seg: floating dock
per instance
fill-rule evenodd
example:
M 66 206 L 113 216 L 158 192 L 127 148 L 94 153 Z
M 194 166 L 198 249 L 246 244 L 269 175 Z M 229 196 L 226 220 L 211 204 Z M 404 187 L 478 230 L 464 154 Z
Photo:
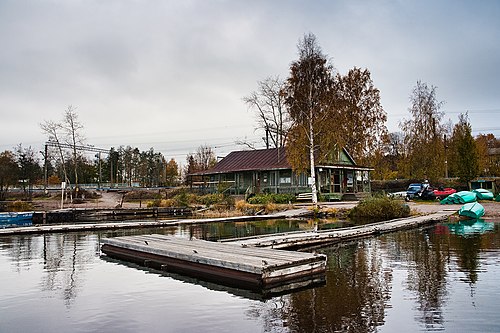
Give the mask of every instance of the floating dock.
M 136 263 L 140 265 L 174 273 L 186 275 L 208 281 L 212 281 L 225 285 L 256 291 L 268 290 L 272 293 L 280 293 L 324 283 L 326 268 L 326 255 L 240 246 L 199 240 L 152 234 L 153 235 L 129 236 L 103 239 L 101 248 L 103 253 L 110 257 Z
M 220 240 L 221 243 L 233 244 L 242 247 L 247 247 L 266 248 L 295 250 L 299 249 L 319 247 L 335 243 L 379 235 L 385 233 L 414 228 L 445 221 L 457 210 L 452 209 L 442 211 L 427 215 L 403 218 L 357 226 L 344 228 L 325 230 L 320 230 L 298 231 L 246 237 Z

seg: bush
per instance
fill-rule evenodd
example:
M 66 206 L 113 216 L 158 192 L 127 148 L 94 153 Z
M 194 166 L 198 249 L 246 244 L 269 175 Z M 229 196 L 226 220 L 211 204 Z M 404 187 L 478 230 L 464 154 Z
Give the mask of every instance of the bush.
M 29 202 L 17 200 L 18 201 L 10 202 L 8 203 L 6 209 L 7 207 L 7 211 L 18 212 L 25 211 L 29 211 L 33 210 L 33 205 Z
M 397 200 L 384 196 L 374 196 L 363 200 L 355 207 L 350 211 L 349 216 L 352 219 L 365 219 L 373 222 L 378 221 L 390 220 L 390 219 L 406 217 L 410 216 L 410 210 L 409 206 Z
M 225 201 L 224 195 L 220 194 L 207 194 L 197 198 L 197 202 L 204 205 L 209 206 L 222 203 Z
M 253 207 L 252 205 L 248 203 L 244 200 L 237 200 L 235 204 L 235 209 L 239 210 L 240 211 L 245 212 L 252 209 Z
M 248 199 L 248 203 L 253 204 L 266 205 L 271 203 L 278 204 L 286 204 L 290 202 L 294 202 L 295 200 L 295 195 L 291 194 L 259 194 L 257 195 L 252 197 Z

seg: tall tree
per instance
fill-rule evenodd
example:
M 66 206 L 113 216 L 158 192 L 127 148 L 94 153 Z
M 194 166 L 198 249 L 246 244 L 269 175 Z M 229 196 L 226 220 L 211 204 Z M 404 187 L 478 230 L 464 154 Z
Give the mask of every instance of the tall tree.
M 69 105 L 65 111 L 62 122 L 46 121 L 40 125 L 43 132 L 45 132 L 58 151 L 60 162 L 63 168 L 64 178 L 67 185 L 69 187 L 70 181 L 66 167 L 66 159 L 68 159 L 63 152 L 63 148 L 68 148 L 72 150 L 69 158 L 74 172 L 74 181 L 76 193 L 78 196 L 78 186 L 79 182 L 78 175 L 78 162 L 81 157 L 79 153 L 81 147 L 84 143 L 84 137 L 82 132 L 83 126 L 78 120 L 78 115 L 75 107 Z
M 495 177 L 500 176 L 500 161 L 498 157 L 498 151 L 500 151 L 500 140 L 496 138 L 493 134 L 489 133 L 490 134 L 479 134 L 475 139 L 477 149 L 478 153 L 479 163 L 479 170 L 481 176 L 486 176 Z
M 84 143 L 84 139 L 82 131 L 84 126 L 78 121 L 78 115 L 76 112 L 76 108 L 70 105 L 69 105 L 66 110 L 64 115 L 64 119 L 61 125 L 65 133 L 66 144 L 70 146 L 72 151 L 72 157 L 74 173 L 76 195 L 78 196 L 79 187 L 78 170 L 78 158 L 79 160 L 78 146 L 82 146 Z
M 185 166 L 184 173 L 184 179 L 186 182 L 196 182 L 202 180 L 201 176 L 187 176 L 194 173 L 207 170 L 213 167 L 217 162 L 215 153 L 211 147 L 206 145 L 202 145 L 197 148 L 196 154 L 188 154 L 186 158 L 187 165 Z
M 176 185 L 179 174 L 178 166 L 175 160 L 173 158 L 167 163 L 166 168 L 166 185 L 168 186 L 172 186 Z
M 380 92 L 374 85 L 369 70 L 355 67 L 344 76 L 337 74 L 335 92 L 340 95 L 341 103 L 339 103 L 341 113 L 345 113 L 344 122 L 342 126 L 345 137 L 345 147 L 354 158 L 356 160 L 367 163 L 371 153 L 378 149 L 382 149 L 383 140 L 387 134 L 387 129 L 385 125 L 387 120 L 387 116 L 380 102 Z
M 204 171 L 209 169 L 213 167 L 217 162 L 216 156 L 215 153 L 211 147 L 207 145 L 202 145 L 198 147 L 196 152 L 194 156 L 195 162 L 197 166 L 198 170 L 196 171 Z
M 48 135 L 48 140 L 55 143 L 55 148 L 57 152 L 58 160 L 56 158 L 56 164 L 62 165 L 62 169 L 64 180 L 68 186 L 70 182 L 66 168 L 65 157 L 61 144 L 63 143 L 62 140 L 61 127 L 60 123 L 55 122 L 50 120 L 46 121 L 40 125 L 43 132 Z
M 331 131 L 331 124 L 340 123 L 340 119 L 333 120 L 338 113 L 334 112 L 336 94 L 332 92 L 333 82 L 333 67 L 329 65 L 326 57 L 322 52 L 313 34 L 307 34 L 298 43 L 299 59 L 290 65 L 290 75 L 287 81 L 286 92 L 286 103 L 291 118 L 293 122 L 289 134 L 287 148 L 287 157 L 295 170 L 310 170 L 311 180 L 312 200 L 315 205 L 317 200 L 316 176 L 315 172 L 316 158 L 331 153 L 333 147 L 340 147 L 341 138 L 340 131 Z M 308 163 L 304 156 L 309 156 Z
M 249 108 L 256 112 L 258 128 L 264 130 L 265 136 L 264 140 L 268 148 L 271 146 L 275 148 L 283 147 L 285 143 L 286 135 L 290 126 L 290 120 L 286 111 L 285 102 L 285 97 L 283 93 L 285 86 L 285 82 L 278 77 L 270 77 L 258 82 L 258 90 L 253 92 L 249 96 L 242 98 Z
M 37 157 L 31 146 L 24 148 L 20 143 L 16 149 L 16 153 L 17 161 L 19 168 L 19 177 L 22 182 L 23 191 L 31 196 L 32 191 L 31 190 L 36 181 L 40 179 L 42 175 L 42 170 Z
M 472 136 L 472 130 L 467 113 L 459 115 L 459 121 L 455 126 L 453 130 L 452 143 L 453 151 L 452 153 L 454 157 L 452 160 L 457 174 L 461 181 L 467 183 L 479 174 L 479 158 L 475 142 Z
M 440 111 L 443 102 L 437 100 L 436 86 L 430 86 L 418 80 L 410 98 L 411 105 L 409 111 L 412 119 L 404 120 L 399 124 L 405 135 L 405 144 L 408 150 L 409 176 L 415 178 L 427 178 L 435 181 L 444 175 L 444 146 L 443 137 L 445 132 L 445 128 L 441 123 L 444 113 Z
M 9 186 L 17 184 L 18 178 L 19 168 L 14 154 L 11 151 L 7 150 L 0 154 L 0 200 L 5 200 L 5 194 L 8 190 Z

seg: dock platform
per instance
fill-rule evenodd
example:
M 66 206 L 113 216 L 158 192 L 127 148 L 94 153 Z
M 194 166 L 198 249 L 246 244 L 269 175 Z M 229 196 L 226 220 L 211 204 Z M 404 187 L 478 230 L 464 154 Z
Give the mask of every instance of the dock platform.
M 136 263 L 140 265 L 156 269 L 190 276 L 205 280 L 249 290 L 258 291 L 267 290 L 274 293 L 288 292 L 290 290 L 304 288 L 325 282 L 326 262 L 326 255 L 249 247 L 243 247 L 231 244 L 218 243 L 194 239 L 189 239 L 156 234 L 151 235 L 127 236 L 103 239 L 101 248 L 103 253 L 110 257 Z

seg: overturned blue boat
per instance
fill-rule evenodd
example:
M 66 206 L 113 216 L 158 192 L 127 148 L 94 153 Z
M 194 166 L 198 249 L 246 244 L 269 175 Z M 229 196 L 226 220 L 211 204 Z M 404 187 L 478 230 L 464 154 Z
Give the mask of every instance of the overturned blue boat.
M 476 194 L 476 196 L 478 200 L 493 200 L 494 198 L 494 194 L 491 192 L 485 189 L 476 189 L 471 192 L 477 193 Z
M 473 219 L 477 219 L 483 216 L 485 212 L 484 208 L 480 203 L 476 202 L 471 202 L 473 203 L 468 203 L 464 204 L 458 212 L 460 216 L 468 217 Z
M 475 202 L 477 198 L 476 194 L 475 192 L 467 191 L 462 191 L 451 194 L 440 202 L 442 204 L 461 204 Z
M 4 228 L 24 226 L 32 226 L 33 212 L 0 212 L 0 228 Z

